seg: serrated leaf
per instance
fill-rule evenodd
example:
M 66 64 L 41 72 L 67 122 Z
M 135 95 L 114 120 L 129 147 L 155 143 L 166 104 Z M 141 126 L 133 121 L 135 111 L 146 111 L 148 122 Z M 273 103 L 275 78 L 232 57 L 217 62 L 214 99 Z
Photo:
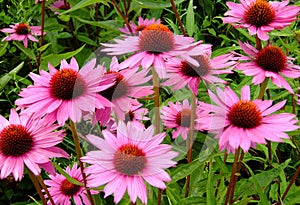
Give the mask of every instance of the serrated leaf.
M 61 60 L 70 58 L 80 52 L 81 52 L 85 45 L 84 45 L 78 49 L 74 51 L 69 52 L 61 54 L 51 54 L 46 56 L 42 56 L 41 61 L 40 69 L 47 70 L 48 68 L 48 63 L 55 67 L 60 64 Z
M 186 22 L 186 26 L 187 32 L 189 36 L 193 36 L 194 30 L 195 21 L 194 16 L 193 1 L 194 0 L 190 0 L 189 5 L 187 11 Z
M 13 44 L 18 47 L 21 51 L 31 59 L 34 60 L 36 60 L 36 57 L 32 50 L 28 48 L 25 48 L 21 43 L 14 41 L 13 40 Z

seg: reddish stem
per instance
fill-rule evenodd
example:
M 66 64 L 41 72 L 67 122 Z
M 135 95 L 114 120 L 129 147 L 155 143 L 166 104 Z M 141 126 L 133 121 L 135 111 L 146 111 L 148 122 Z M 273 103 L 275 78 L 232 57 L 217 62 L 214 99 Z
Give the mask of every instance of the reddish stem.
M 123 19 L 130 32 L 133 33 L 132 29 L 128 21 L 128 17 L 123 13 L 117 3 L 113 0 L 110 2 L 112 2 L 114 6 L 117 10 Z
M 187 35 L 182 22 L 178 12 L 176 8 L 176 6 L 174 0 L 170 0 L 171 6 L 172 4 L 172 8 L 174 12 L 174 13 L 179 24 L 181 30 L 184 36 L 188 36 Z
M 235 176 L 236 171 L 237 167 L 239 155 L 240 149 L 239 147 L 236 151 L 234 159 L 234 161 L 231 174 L 230 180 L 226 195 L 226 199 L 224 204 L 227 205 L 229 201 L 231 193 L 234 189 L 233 184 L 234 186 Z
M 300 164 L 297 168 L 297 169 L 289 184 L 284 193 L 281 199 L 283 202 L 288 193 L 291 187 L 298 176 L 300 172 Z

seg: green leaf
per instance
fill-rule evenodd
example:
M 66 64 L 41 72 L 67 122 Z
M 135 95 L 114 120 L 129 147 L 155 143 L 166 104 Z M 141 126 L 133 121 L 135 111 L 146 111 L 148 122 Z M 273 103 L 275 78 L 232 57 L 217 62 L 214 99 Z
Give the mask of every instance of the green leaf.
M 171 175 L 170 173 L 172 179 L 171 183 L 173 183 L 181 179 L 186 177 L 186 176 L 190 174 L 196 169 L 201 166 L 201 163 L 199 163 L 199 160 L 194 160 L 189 164 L 185 164 L 177 166 L 176 168 L 171 171 Z
M 41 47 L 37 49 L 42 52 L 48 48 L 51 44 L 52 43 L 48 43 L 44 45 Z
M 277 167 L 270 170 L 265 171 L 261 173 L 254 175 L 253 171 L 251 169 L 248 165 L 244 163 L 251 175 L 252 176 L 248 179 L 243 179 L 238 182 L 236 186 L 236 190 L 235 195 L 238 196 L 250 196 L 256 194 L 260 195 L 260 199 L 263 204 L 269 204 L 269 200 L 267 198 L 265 193 L 263 193 L 263 189 L 264 191 L 268 185 L 269 186 L 274 179 L 278 177 L 281 173 L 288 165 L 290 161 L 290 159 L 288 159 Z
M 26 48 L 21 44 L 19 42 L 13 41 L 13 44 L 17 46 L 21 51 L 31 59 L 34 60 L 36 60 L 36 57 L 32 50 L 28 48 Z
M 210 163 L 209 168 L 209 172 L 207 184 L 207 195 L 206 199 L 207 205 L 214 205 L 216 204 L 215 195 L 214 197 L 215 190 L 213 184 L 213 172 L 212 163 Z
M 187 32 L 189 36 L 193 36 L 195 23 L 194 14 L 193 4 L 193 0 L 190 0 L 189 5 L 187 11 L 186 22 L 186 26 Z
M 23 61 L 22 63 L 21 63 L 16 67 L 8 73 L 1 77 L 0 80 L 0 92 L 12 78 L 12 76 L 16 75 L 21 69 L 23 67 L 24 63 Z
M 77 10 L 88 6 L 93 4 L 100 3 L 107 5 L 108 0 L 81 0 L 83 1 L 79 1 L 79 3 L 78 3 L 70 8 L 70 9 L 61 13 L 61 15 L 63 15 L 67 13 L 72 12 Z
M 74 51 L 61 54 L 51 54 L 46 56 L 42 56 L 41 61 L 40 69 L 47 70 L 48 68 L 48 63 L 55 67 L 60 64 L 61 60 L 70 58 L 80 52 L 81 52 L 85 45 L 84 45 L 78 49 Z
M 166 191 L 166 192 L 168 199 L 173 203 L 171 204 L 176 204 L 181 198 L 181 190 L 180 186 L 176 183 L 170 183 L 172 184 L 168 184 Z
M 157 0 L 134 0 L 132 1 L 132 5 L 131 7 L 135 9 L 139 8 L 152 9 L 161 9 L 169 7 L 171 7 L 171 5 L 170 1 L 164 0 L 165 1 Z M 185 0 L 174 0 L 175 4 L 179 4 L 183 2 Z
M 52 162 L 52 163 L 57 171 L 65 177 L 66 177 L 68 181 L 76 185 L 83 186 L 83 184 L 77 180 L 73 178 L 67 173 L 57 164 L 54 162 Z
M 251 42 L 256 43 L 256 41 L 255 37 L 254 37 L 248 34 L 250 33 L 246 30 L 241 28 L 236 28 L 241 34 L 248 38 Z
M 8 42 L 3 42 L 5 43 L 1 43 L 0 46 L 0 57 L 6 53 L 6 48 L 8 44 Z
M 113 20 L 99 21 L 91 21 L 79 18 L 80 17 L 75 17 L 77 20 L 83 23 L 88 24 L 90 25 L 99 27 L 104 28 L 109 30 L 113 30 L 119 32 L 119 30 L 117 28 L 121 27 L 120 26 L 117 22 Z
M 206 199 L 202 197 L 189 197 L 187 198 L 182 199 L 176 204 L 183 205 L 206 205 L 207 203 L 206 204 Z
M 96 44 L 95 41 L 91 39 L 84 35 L 77 35 L 78 40 L 79 40 L 90 45 L 94 46 L 98 46 L 97 42 Z

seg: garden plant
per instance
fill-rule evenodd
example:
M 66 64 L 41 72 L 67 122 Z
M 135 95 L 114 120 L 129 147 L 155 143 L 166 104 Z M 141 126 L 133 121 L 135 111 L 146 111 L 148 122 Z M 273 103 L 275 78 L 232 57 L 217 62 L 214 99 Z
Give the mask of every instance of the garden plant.
M 58 0 L 0 0 L 0 204 L 23 205 L 27 204 L 70 205 L 102 205 L 106 204 L 133 205 L 147 204 L 152 205 L 215 205 L 232 204 L 291 205 L 300 204 L 300 128 L 299 115 L 300 97 L 300 23 L 298 19 L 300 2 L 293 0 L 274 1 L 260 0 Z

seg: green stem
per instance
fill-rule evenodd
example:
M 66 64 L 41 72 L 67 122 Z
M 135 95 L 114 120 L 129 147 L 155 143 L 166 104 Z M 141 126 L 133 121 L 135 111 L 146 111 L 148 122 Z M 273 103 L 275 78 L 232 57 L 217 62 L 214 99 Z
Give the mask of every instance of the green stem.
M 47 202 L 45 198 L 43 193 L 42 192 L 41 188 L 38 181 L 36 177 L 32 172 L 31 170 L 27 168 L 29 176 L 30 176 L 30 178 L 34 185 L 41 199 L 43 204 L 46 205 L 47 205 Z
M 236 171 L 239 157 L 240 148 L 239 147 L 236 151 L 234 159 L 234 161 L 231 174 L 230 180 L 226 195 L 225 205 L 227 205 L 229 201 L 231 194 L 231 193 L 234 189 L 234 184 Z
M 268 77 L 266 78 L 265 79 L 260 86 L 260 90 L 259 94 L 258 99 L 262 99 L 263 101 L 265 91 L 266 91 L 267 86 L 269 78 Z
M 50 193 L 49 192 L 47 187 L 44 183 L 44 181 L 40 174 L 37 176 L 36 176 L 38 181 L 44 190 L 48 197 L 48 198 L 50 201 L 52 205 L 55 205 L 55 203 Z
M 87 184 L 86 176 L 84 172 L 84 166 L 80 159 L 82 156 L 80 145 L 79 139 L 78 136 L 76 129 L 75 124 L 71 119 L 70 121 L 70 125 L 74 142 L 75 143 L 75 147 L 79 163 L 81 172 L 83 179 L 83 183 L 85 190 L 86 188 L 88 198 L 91 204 L 92 205 L 94 205 L 94 203 L 90 190 L 88 189 L 86 184 Z
M 159 88 L 160 88 L 159 78 L 157 73 L 153 67 L 152 68 L 152 79 L 153 83 L 154 97 L 154 104 L 155 122 L 155 132 L 156 134 L 160 133 L 160 125 L 161 121 L 160 116 L 160 92 Z M 158 189 L 158 198 L 157 205 L 161 205 L 162 194 L 163 190 L 162 189 Z
M 40 46 L 41 47 L 43 46 L 44 36 L 44 32 L 45 16 L 45 0 L 43 0 L 42 3 L 42 13 L 41 28 Z M 41 60 L 42 50 L 40 50 L 39 53 L 37 60 L 37 73 L 39 73 L 40 62 Z
M 190 123 L 191 121 L 190 128 L 190 133 L 186 141 L 187 151 L 187 158 L 188 164 L 192 162 L 192 149 L 194 138 L 194 130 L 195 122 L 196 104 L 196 100 L 197 100 L 195 95 L 192 91 L 191 93 L 192 93 L 191 111 L 191 118 Z M 189 193 L 190 183 L 190 175 L 188 175 L 186 179 L 186 184 L 185 197 L 188 197 Z

